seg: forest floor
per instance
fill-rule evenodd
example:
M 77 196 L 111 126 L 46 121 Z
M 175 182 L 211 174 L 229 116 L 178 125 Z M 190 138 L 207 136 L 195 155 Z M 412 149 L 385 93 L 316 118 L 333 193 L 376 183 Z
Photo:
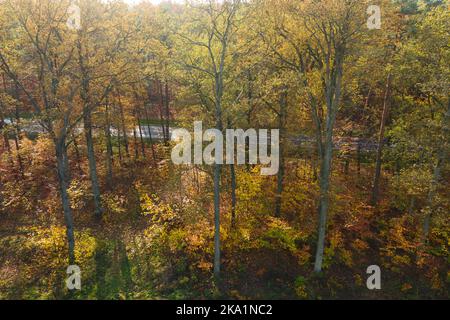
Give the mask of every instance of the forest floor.
M 87 178 L 74 174 L 73 203 L 76 235 L 77 261 L 82 271 L 82 290 L 73 296 L 65 290 L 66 252 L 65 230 L 57 199 L 56 184 L 52 175 L 37 186 L 34 177 L 38 172 L 30 172 L 22 182 L 14 184 L 17 204 L 12 205 L 0 215 L 0 299 L 59 299 L 72 298 L 95 299 L 210 299 L 218 297 L 236 299 L 321 299 L 446 298 L 448 294 L 446 279 L 448 253 L 439 235 L 435 236 L 433 249 L 418 249 L 417 239 L 409 239 L 404 233 L 404 228 L 417 228 L 418 215 L 409 216 L 389 204 L 390 195 L 384 190 L 383 202 L 375 209 L 369 205 L 371 168 L 364 166 L 359 176 L 352 165 L 347 175 L 338 164 L 333 174 L 333 203 L 323 275 L 312 274 L 317 218 L 316 212 L 317 186 L 309 160 L 289 159 L 288 164 L 291 174 L 287 176 L 282 219 L 272 217 L 274 181 L 241 169 L 237 226 L 231 227 L 228 189 L 224 188 L 222 196 L 222 280 L 218 288 L 212 280 L 213 232 L 211 213 L 211 191 L 206 178 L 208 174 L 189 169 L 179 170 L 163 160 L 156 169 L 148 160 L 140 160 L 128 166 L 117 167 L 112 188 L 103 187 L 105 214 L 101 224 L 92 217 Z M 371 291 L 366 288 L 367 266 L 378 265 L 383 269 L 383 290 Z M 44 166 L 40 171 L 53 172 Z M 38 192 L 40 198 L 29 196 Z

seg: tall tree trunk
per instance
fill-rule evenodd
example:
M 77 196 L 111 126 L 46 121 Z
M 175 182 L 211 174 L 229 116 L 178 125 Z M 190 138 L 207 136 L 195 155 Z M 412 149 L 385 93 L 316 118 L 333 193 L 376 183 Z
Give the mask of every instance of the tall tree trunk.
M 230 164 L 231 180 L 231 196 L 232 204 L 231 221 L 231 225 L 233 229 L 235 228 L 236 224 L 236 214 L 237 202 L 237 198 L 236 194 L 237 184 L 235 166 L 233 163 L 231 166 Z
M 141 121 L 141 118 L 139 114 L 139 110 L 136 110 L 135 112 L 136 118 L 137 124 L 138 122 L 138 127 L 140 140 L 141 148 L 141 152 L 144 159 L 146 158 L 145 148 L 145 144 L 143 136 Z
M 361 138 L 358 138 L 357 151 L 357 170 L 358 178 L 361 174 L 361 170 L 362 154 L 362 149 L 361 142 L 362 144 Z M 370 102 L 372 95 L 372 91 L 373 91 L 372 87 L 370 87 L 366 98 L 364 106 L 364 110 L 368 110 L 369 104 L 370 106 Z
M 377 152 L 375 173 L 373 183 L 371 202 L 372 205 L 375 206 L 377 205 L 379 200 L 380 184 L 382 164 L 382 158 L 384 143 L 385 133 L 385 129 L 390 110 L 390 100 L 391 78 L 391 74 L 389 74 L 387 78 L 385 91 L 383 112 L 381 122 L 379 134 Z
M 24 176 L 24 168 L 22 158 L 20 154 L 20 144 L 19 140 L 21 140 L 18 138 L 20 134 L 20 131 L 17 126 L 16 128 L 14 136 L 13 134 L 15 146 L 17 158 L 17 160 L 19 167 L 20 174 L 23 178 Z
M 332 160 L 333 148 L 333 144 L 332 133 L 333 129 L 329 119 L 328 121 L 330 124 L 327 125 L 327 135 L 324 147 L 324 154 L 321 160 L 321 166 L 319 182 L 320 188 L 319 218 L 318 242 L 317 245 L 315 263 L 314 271 L 319 274 L 322 270 L 324 249 L 325 249 L 325 244 L 327 224 L 328 213 L 330 198 L 330 181 Z
M 166 122 L 164 118 L 164 115 L 165 113 L 163 109 L 164 109 L 164 104 L 165 106 L 164 99 L 163 86 L 162 81 L 158 80 L 157 82 L 158 84 L 159 104 L 159 118 L 161 122 L 161 127 L 163 134 L 163 139 L 164 143 L 167 143 L 166 136 Z M 150 100 L 151 102 L 151 94 L 149 90 L 149 94 Z
M 284 174 L 284 159 L 280 159 L 280 166 L 279 171 L 277 177 L 277 187 L 276 202 L 276 206 L 275 217 L 279 218 L 281 217 L 282 201 L 283 188 Z
M 24 171 L 23 162 L 21 157 L 19 153 L 21 138 L 22 138 L 21 131 L 21 122 L 19 106 L 20 100 L 20 94 L 18 85 L 15 82 L 14 89 L 14 98 L 15 98 L 17 102 L 15 108 L 16 126 L 17 136 L 16 143 L 18 154 L 18 159 L 21 170 L 21 173 L 23 177 Z
M 1 101 L 0 102 L 0 130 L 6 130 L 2 132 L 3 137 L 5 146 L 8 154 L 8 158 L 11 166 L 11 169 L 14 169 L 14 161 L 12 155 L 11 147 L 9 139 L 9 130 L 4 129 L 4 127 L 6 127 L 5 117 L 2 111 L 4 107 Z M 7 93 L 7 88 L 5 75 L 6 74 L 2 73 L 2 80 L 5 93 L 6 91 Z
M 68 174 L 68 165 L 67 150 L 64 139 L 59 139 L 55 141 L 55 148 L 57 160 L 57 165 L 58 181 L 60 190 L 65 222 L 66 226 L 66 232 L 68 244 L 68 250 L 69 264 L 72 265 L 76 264 L 75 257 L 75 245 L 74 228 L 74 224 L 70 202 L 70 198 L 68 192 L 69 183 Z
M 282 201 L 283 188 L 285 172 L 285 159 L 284 155 L 285 131 L 285 125 L 287 114 L 288 95 L 287 88 L 284 88 L 281 94 L 280 99 L 280 110 L 278 114 L 279 127 L 281 140 L 280 147 L 280 165 L 277 177 L 277 189 L 275 211 L 275 215 L 277 218 L 281 217 Z
M 123 160 L 122 150 L 121 133 L 121 131 L 120 126 L 117 126 L 117 130 L 118 144 L 118 148 L 119 160 L 121 164 Z
M 126 127 L 125 120 L 123 105 L 121 101 L 121 96 L 122 95 L 118 94 L 118 101 L 120 113 L 122 129 L 123 134 L 124 138 L 124 142 L 125 150 L 127 158 L 130 158 L 129 147 L 128 140 L 128 136 Z
M 4 144 L 7 152 L 8 154 L 8 159 L 10 163 L 12 170 L 14 167 L 14 163 L 12 155 L 11 146 L 9 140 L 9 134 L 7 130 L 5 128 L 6 126 L 4 117 L 2 113 L 0 111 L 0 131 L 3 131 L 2 135 L 4 140 Z M 0 103 L 0 108 L 1 110 L 2 106 Z
M 89 173 L 94 202 L 94 214 L 97 219 L 101 219 L 103 211 L 101 201 L 101 196 L 97 172 L 97 166 L 96 162 L 92 128 L 92 111 L 94 106 L 91 101 L 90 78 L 85 63 L 85 57 L 83 56 L 83 52 L 81 38 L 78 38 L 77 46 L 78 48 L 78 61 L 82 79 L 80 96 L 83 102 L 83 120 L 87 151 L 89 169 Z
M 222 165 L 218 164 L 215 164 L 214 169 L 214 220 L 215 224 L 214 247 L 214 276 L 217 282 L 220 280 L 221 264 L 221 251 L 220 228 L 220 187 L 221 173 Z
M 16 120 L 15 125 L 15 130 L 14 139 L 17 155 L 17 161 L 19 166 L 20 174 L 23 179 L 24 175 L 24 167 L 22 158 L 20 154 L 20 147 L 21 135 L 20 114 L 19 109 L 17 105 L 16 104 L 15 112 L 15 116 Z M 16 85 L 15 94 L 15 98 L 17 99 L 17 103 L 18 103 L 19 95 L 17 86 Z
M 8 133 L 6 132 L 3 133 L 4 144 L 8 154 L 8 158 L 9 156 L 10 160 L 12 160 L 11 157 L 11 147 L 9 141 Z M 3 125 L 1 125 L 0 128 L 0 130 L 3 130 Z
M 89 166 L 89 171 L 94 202 L 95 207 L 94 210 L 95 217 L 98 219 L 102 218 L 103 211 L 101 201 L 101 196 L 98 178 L 97 173 L 97 168 L 95 155 L 93 138 L 92 129 L 92 125 L 91 112 L 87 109 L 84 114 L 84 129 L 87 149 L 87 153 Z
M 158 81 L 159 94 L 160 100 L 159 106 L 159 110 L 161 125 L 162 130 L 163 134 L 163 140 L 165 144 L 167 143 L 166 134 L 165 122 L 163 109 L 165 104 L 165 100 L 163 90 L 163 86 L 162 81 Z
M 136 126 L 133 126 L 133 136 L 134 150 L 134 154 L 135 160 L 138 160 L 139 156 L 139 150 L 137 137 Z
M 110 187 L 112 186 L 113 174 L 113 150 L 111 134 L 111 126 L 109 112 L 109 103 L 107 102 L 105 106 L 105 110 L 106 124 L 105 128 L 106 144 L 106 158 L 107 174 L 107 178 L 108 186 Z
M 144 103 L 144 109 L 147 122 L 147 128 L 149 136 L 150 143 L 151 147 L 153 160 L 156 165 L 156 153 L 155 149 L 154 142 L 152 135 L 150 122 L 148 110 L 146 105 Z
M 134 115 L 136 122 L 137 120 L 137 125 L 139 133 L 140 140 L 140 144 L 142 156 L 145 160 L 146 156 L 145 149 L 145 144 L 142 129 L 141 118 L 140 116 L 141 112 L 139 107 L 140 98 L 137 90 L 135 86 L 133 86 L 133 91 L 135 100 Z M 145 99 L 143 99 L 142 98 L 144 110 L 145 108 Z
M 322 272 L 326 235 L 328 215 L 330 200 L 330 181 L 332 170 L 333 146 L 333 134 L 336 117 L 341 97 L 343 71 L 344 55 L 345 49 L 340 47 L 341 51 L 337 49 L 334 70 L 330 72 L 329 79 L 325 83 L 325 98 L 327 107 L 325 133 L 325 143 L 322 144 L 321 139 L 322 135 L 321 131 L 317 131 L 317 137 L 319 144 L 319 154 L 321 154 L 320 187 L 319 220 L 318 237 L 314 270 L 317 274 Z M 316 124 L 319 116 L 315 112 Z M 321 125 L 317 125 L 317 129 L 321 129 Z M 327 70 L 330 70 L 330 66 L 327 64 Z M 315 108 L 317 111 L 317 104 Z
M 220 183 L 221 179 L 222 165 L 216 163 L 214 167 L 214 219 L 215 223 L 214 250 L 214 276 L 216 283 L 220 285 L 221 281 L 220 275 L 221 271 L 221 245 L 220 228 L 221 222 L 220 198 L 221 188 Z M 216 109 L 215 113 L 216 123 L 216 129 L 221 132 L 223 132 L 222 112 L 223 80 L 223 70 L 216 76 L 215 94 L 216 98 Z
M 166 145 L 170 140 L 170 95 L 168 82 L 166 79 L 165 84 L 165 131 L 164 136 L 165 134 Z

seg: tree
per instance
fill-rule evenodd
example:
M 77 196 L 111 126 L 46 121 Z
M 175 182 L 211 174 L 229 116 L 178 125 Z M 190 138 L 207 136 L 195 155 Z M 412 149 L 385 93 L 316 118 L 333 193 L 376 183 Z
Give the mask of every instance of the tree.
M 118 86 L 126 77 L 130 68 L 129 63 L 133 56 L 127 57 L 124 52 L 134 32 L 132 24 L 124 25 L 119 20 L 123 12 L 120 4 L 103 4 L 97 1 L 80 1 L 82 21 L 81 25 L 77 32 L 76 44 L 77 52 L 78 72 L 81 83 L 80 92 L 80 97 L 83 104 L 83 121 L 89 167 L 89 175 L 91 180 L 93 197 L 95 206 L 95 215 L 98 220 L 102 218 L 102 210 L 101 198 L 94 147 L 93 128 L 93 122 L 92 115 L 110 94 L 113 90 L 113 86 Z M 118 12 L 112 18 L 113 12 Z M 125 132 L 125 142 L 127 137 Z
M 445 30 L 449 29 L 449 11 L 444 4 L 427 11 L 424 18 L 418 25 L 418 37 L 410 42 L 403 50 L 401 59 L 402 63 L 402 72 L 413 78 L 415 89 L 428 98 L 432 111 L 432 118 L 429 127 L 432 134 L 427 133 L 427 142 L 432 148 L 431 166 L 433 175 L 424 216 L 423 229 L 423 238 L 425 243 L 429 238 L 430 230 L 433 217 L 438 210 L 437 194 L 442 177 L 442 172 L 448 159 L 449 146 L 450 108 L 450 97 L 448 93 L 450 74 L 450 70 L 447 62 L 450 57 L 450 51 L 448 47 L 448 35 Z
M 275 35 L 261 34 L 276 56 L 288 67 L 296 72 L 306 94 L 314 125 L 318 153 L 320 160 L 320 176 L 319 180 L 320 188 L 318 241 L 316 251 L 315 272 L 321 272 L 325 245 L 326 231 L 330 199 L 330 179 L 332 167 L 333 149 L 333 136 L 337 113 L 339 109 L 341 100 L 345 60 L 356 39 L 362 31 L 363 21 L 364 3 L 360 1 L 306 1 L 302 2 L 288 1 L 277 4 L 267 0 L 268 5 L 277 7 L 276 11 L 284 13 L 274 17 Z M 298 25 L 303 26 L 304 32 L 298 32 Z M 318 81 L 322 86 L 317 86 L 313 81 Z
M 6 8 L 5 13 L 18 28 L 11 27 L 4 28 L 1 37 L 1 41 L 4 45 L 0 52 L 0 67 L 3 71 L 23 93 L 33 108 L 34 116 L 40 123 L 52 140 L 55 148 L 58 180 L 67 233 L 69 264 L 75 264 L 75 247 L 74 224 L 68 191 L 69 183 L 69 166 L 67 152 L 67 148 L 70 143 L 70 134 L 82 119 L 76 116 L 76 107 L 74 100 L 78 87 L 70 76 L 74 69 L 74 52 L 75 44 L 72 32 L 68 30 L 65 23 L 67 19 L 63 7 L 64 1 L 48 2 L 38 2 L 25 0 L 18 3 L 14 1 L 5 1 Z M 34 80 L 32 85 L 24 80 L 30 77 Z
M 192 74 L 194 72 L 202 77 L 213 89 L 204 90 L 194 78 L 194 85 L 201 103 L 207 108 L 212 107 L 216 130 L 222 132 L 224 128 L 223 109 L 223 102 L 225 86 L 224 82 L 226 73 L 230 67 L 231 52 L 230 47 L 235 33 L 237 14 L 241 4 L 239 0 L 226 1 L 222 3 L 212 0 L 195 5 L 191 4 L 191 8 L 195 14 L 189 20 L 188 29 L 177 34 L 186 47 L 188 53 L 192 50 L 195 55 L 188 55 L 182 58 L 182 63 L 185 69 Z M 220 184 L 222 169 L 222 165 L 216 162 L 214 166 L 214 219 L 215 223 L 214 250 L 214 275 L 217 282 L 220 278 L 221 262 L 220 228 L 221 224 L 220 196 L 221 190 Z

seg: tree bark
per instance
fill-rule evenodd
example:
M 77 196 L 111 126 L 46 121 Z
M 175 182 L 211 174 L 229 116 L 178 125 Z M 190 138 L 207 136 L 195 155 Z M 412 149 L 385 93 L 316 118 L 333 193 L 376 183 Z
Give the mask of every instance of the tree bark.
M 221 190 L 220 183 L 221 177 L 222 165 L 216 163 L 214 169 L 214 200 L 215 234 L 214 249 L 215 247 L 214 262 L 214 277 L 217 284 L 220 284 L 221 260 L 221 249 L 220 226 L 220 217 L 221 213 L 220 206 L 220 196 Z M 220 71 L 216 72 L 215 79 L 215 111 L 216 129 L 221 132 L 223 131 L 222 112 L 223 83 L 223 75 L 224 61 L 222 62 Z M 225 46 L 222 50 L 226 50 Z
M 98 178 L 97 173 L 97 167 L 95 155 L 93 138 L 92 131 L 92 125 L 91 112 L 87 111 L 84 115 L 84 129 L 86 141 L 88 159 L 89 167 L 89 171 L 94 202 L 95 208 L 94 214 L 97 219 L 101 219 L 103 212 L 101 201 L 101 196 Z
M 107 178 L 108 186 L 110 187 L 112 186 L 113 174 L 113 149 L 111 135 L 111 128 L 109 112 L 109 105 L 110 104 L 106 103 L 105 107 L 106 127 L 105 125 L 106 147 L 106 152 L 107 150 L 106 158 L 107 174 Z
M 5 130 L 2 134 L 4 140 L 4 144 L 8 154 L 8 158 L 12 169 L 14 168 L 14 162 L 12 156 L 11 146 L 9 140 L 9 135 L 8 131 L 3 128 L 6 126 L 4 117 L 2 113 L 0 111 L 0 131 Z M 0 107 L 1 108 L 2 108 L 1 104 Z
M 378 145 L 377 150 L 376 165 L 372 191 L 371 203 L 374 207 L 377 205 L 379 200 L 380 184 L 382 164 L 382 159 L 384 143 L 385 133 L 385 129 L 387 121 L 389 116 L 390 108 L 390 100 L 391 78 L 391 74 L 389 74 L 387 78 L 384 100 L 384 105 L 379 134 Z
M 158 81 L 159 83 L 159 89 L 160 101 L 159 110 L 160 116 L 161 126 L 163 133 L 163 140 L 165 144 L 167 143 L 166 132 L 165 121 L 164 117 L 164 113 L 163 109 L 165 105 L 165 99 L 163 91 L 163 86 L 162 81 Z
M 125 120 L 123 105 L 121 101 L 121 97 L 119 93 L 118 95 L 118 101 L 120 113 L 122 129 L 123 134 L 124 138 L 124 142 L 125 150 L 127 158 L 130 158 L 129 148 L 127 131 L 126 127 Z
M 64 140 L 60 140 L 55 141 L 55 147 L 57 162 L 57 168 L 58 180 L 60 191 L 66 227 L 66 233 L 68 244 L 68 250 L 69 264 L 73 266 L 76 262 L 75 257 L 75 245 L 74 228 L 74 224 L 70 202 L 70 198 L 68 192 L 69 181 L 68 180 L 68 166 L 67 149 Z
M 21 136 L 20 117 L 19 110 L 17 106 L 16 107 L 15 112 L 16 122 L 14 126 L 15 129 L 14 140 L 16 151 L 17 156 L 17 160 L 19 167 L 20 174 L 23 179 L 24 175 L 24 167 L 22 158 L 20 154 L 20 144 Z M 16 93 L 16 99 L 18 99 L 18 93 Z
M 324 155 L 321 161 L 321 166 L 319 182 L 320 186 L 319 222 L 318 239 L 316 254 L 314 271 L 319 274 L 322 270 L 324 249 L 325 249 L 325 243 L 327 224 L 328 213 L 330 197 L 330 180 L 333 149 L 333 144 L 332 133 L 333 129 L 331 123 L 331 119 L 328 119 L 327 130 L 327 136 L 324 148 Z
M 85 63 L 85 58 L 83 54 L 81 39 L 79 38 L 77 43 L 78 49 L 78 61 L 80 69 L 82 81 L 81 86 L 81 93 L 80 95 L 83 102 L 83 117 L 84 131 L 86 142 L 89 170 L 89 174 L 91 182 L 91 187 L 93 195 L 94 205 L 94 214 L 97 219 L 101 219 L 103 212 L 101 201 L 101 196 L 97 172 L 97 166 L 96 162 L 92 128 L 92 112 L 93 106 L 90 95 L 90 78 Z
M 121 164 L 123 160 L 122 150 L 121 133 L 121 131 L 120 126 L 117 126 L 117 132 L 118 144 L 118 148 L 119 160 Z
M 320 185 L 319 220 L 318 237 L 314 270 L 317 274 L 322 272 L 327 226 L 328 214 L 330 199 L 330 182 L 333 152 L 333 134 L 336 117 L 341 97 L 344 58 L 345 48 L 339 46 L 336 50 L 333 71 L 330 71 L 330 65 L 327 64 L 327 79 L 324 89 L 327 108 L 326 117 L 325 140 L 323 144 L 319 140 L 319 154 L 321 154 Z M 321 131 L 318 131 L 317 135 L 321 140 L 322 135 Z M 319 124 L 318 129 L 321 128 Z M 316 113 L 316 118 L 318 118 Z
M 220 186 L 221 172 L 222 166 L 219 164 L 215 164 L 214 169 L 214 220 L 215 224 L 214 243 L 214 276 L 217 282 L 220 280 L 221 264 L 221 251 L 220 228 Z
M 147 128 L 149 136 L 150 143 L 151 147 L 153 160 L 156 165 L 157 158 L 156 160 L 156 153 L 153 139 L 152 135 L 150 122 L 149 117 L 149 115 L 146 104 L 145 106 L 144 104 L 144 109 L 147 122 Z
M 236 217 L 237 199 L 236 192 L 237 186 L 236 175 L 235 166 L 233 163 L 231 166 L 230 164 L 231 180 L 231 197 L 232 203 L 231 222 L 231 227 L 234 229 L 236 225 Z
M 133 134 L 134 150 L 134 154 L 135 160 L 138 160 L 139 156 L 139 150 L 137 136 L 136 128 L 137 127 L 133 126 Z
M 139 112 L 140 111 L 136 110 L 136 120 L 138 124 L 139 136 L 140 136 L 141 152 L 144 159 L 146 158 L 145 148 L 145 144 L 143 136 L 141 121 L 141 117 L 139 116 Z
M 283 188 L 285 172 L 285 159 L 284 155 L 285 131 L 285 124 L 287 115 L 287 111 L 288 97 L 287 88 L 284 88 L 281 94 L 280 99 L 280 110 L 278 114 L 279 127 L 281 140 L 280 147 L 280 165 L 277 177 L 277 189 L 275 211 L 275 217 L 281 217 L 282 201 Z
M 166 145 L 170 140 L 170 94 L 168 82 L 166 79 L 165 84 L 165 133 Z

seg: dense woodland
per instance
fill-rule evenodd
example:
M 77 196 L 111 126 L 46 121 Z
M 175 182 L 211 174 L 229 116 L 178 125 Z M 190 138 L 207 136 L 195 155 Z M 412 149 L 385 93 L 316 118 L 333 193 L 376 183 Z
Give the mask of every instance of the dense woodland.
M 128 4 L 121 1 L 77 0 L 2 0 L 0 10 L 0 299 L 395 299 L 447 299 L 449 294 L 450 192 L 450 95 L 450 20 L 448 0 L 224 0 Z M 194 121 L 203 121 L 204 127 L 220 129 L 280 129 L 281 168 L 276 176 L 261 176 L 259 165 L 206 165 L 176 166 L 171 160 L 173 128 L 193 129 Z M 65 284 L 67 266 L 79 265 L 82 272 L 82 291 L 68 291 Z M 382 269 L 382 290 L 368 290 L 366 269 L 373 264 Z M 368 6 L 381 6 L 381 29 L 368 28 Z M 81 8 L 81 28 L 69 28 L 70 4 Z

